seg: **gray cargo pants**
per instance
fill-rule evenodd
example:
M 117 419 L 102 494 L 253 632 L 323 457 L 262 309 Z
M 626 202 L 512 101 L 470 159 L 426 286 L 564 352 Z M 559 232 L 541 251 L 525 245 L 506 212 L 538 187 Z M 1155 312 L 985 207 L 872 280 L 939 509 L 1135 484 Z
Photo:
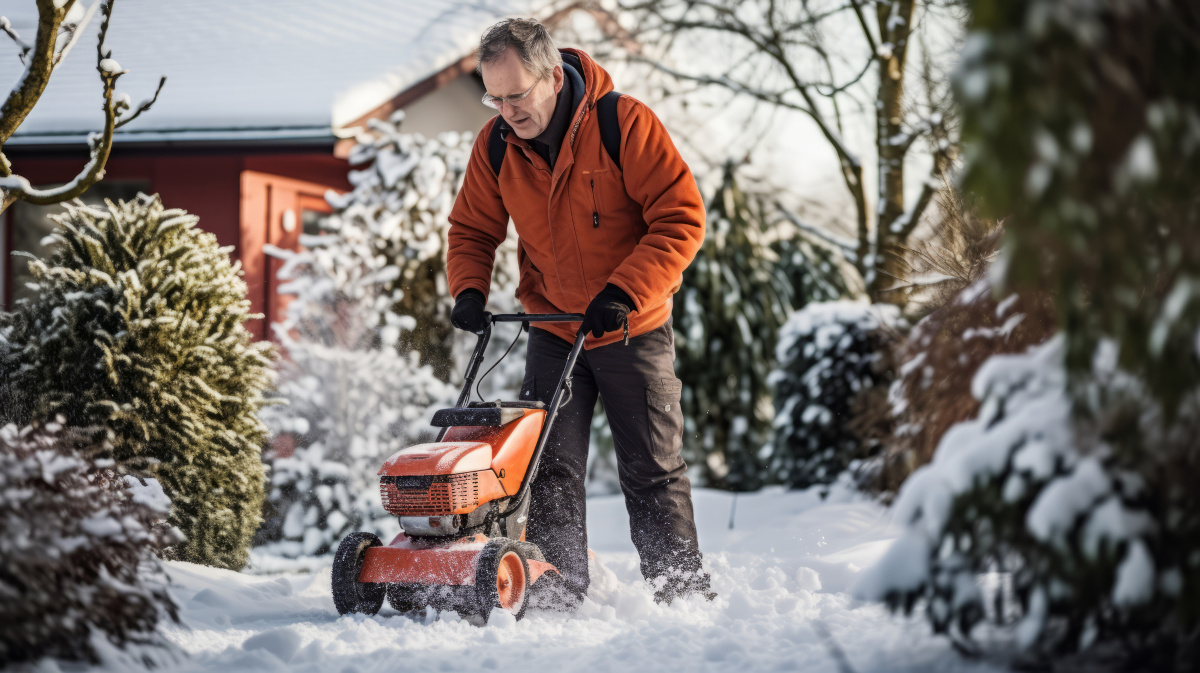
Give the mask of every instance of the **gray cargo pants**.
M 620 482 L 629 516 L 632 540 L 640 555 L 642 575 L 647 579 L 666 578 L 668 583 L 678 585 L 680 577 L 699 577 L 701 564 L 689 482 L 681 455 L 684 418 L 680 406 L 682 383 L 673 373 L 675 352 L 671 321 L 643 335 L 581 352 L 574 368 L 570 402 L 560 407 L 531 488 L 531 503 L 526 535 L 562 573 L 568 591 L 581 598 L 589 584 L 587 548 L 585 482 L 591 423 L 598 394 L 603 399 L 614 441 Z M 528 337 L 525 373 L 520 398 L 549 404 L 572 344 L 545 330 L 531 326 Z

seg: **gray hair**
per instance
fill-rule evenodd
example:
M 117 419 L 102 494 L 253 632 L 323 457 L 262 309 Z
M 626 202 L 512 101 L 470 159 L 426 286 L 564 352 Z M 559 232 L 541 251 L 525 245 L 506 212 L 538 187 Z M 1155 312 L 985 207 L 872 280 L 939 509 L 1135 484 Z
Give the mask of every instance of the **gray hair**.
M 510 48 L 514 49 L 526 69 L 538 78 L 547 76 L 562 63 L 561 55 L 544 25 L 534 19 L 513 18 L 504 20 L 490 27 L 484 34 L 480 42 L 478 72 L 482 73 L 482 64 L 496 61 Z

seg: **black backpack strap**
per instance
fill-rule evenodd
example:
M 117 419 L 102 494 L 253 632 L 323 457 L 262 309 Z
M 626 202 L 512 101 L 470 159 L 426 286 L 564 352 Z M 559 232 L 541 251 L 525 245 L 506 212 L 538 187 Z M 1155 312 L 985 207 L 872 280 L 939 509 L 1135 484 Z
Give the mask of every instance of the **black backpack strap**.
M 617 112 L 617 103 L 622 94 L 616 91 L 612 91 L 599 98 L 596 106 L 601 138 L 606 151 L 619 170 L 621 166 L 620 155 L 621 132 Z M 497 117 L 489 132 L 488 147 L 489 161 L 494 173 L 498 178 L 504 159 L 508 144 L 505 138 L 508 128 L 501 117 Z
M 616 91 L 610 91 L 598 100 L 596 106 L 598 120 L 602 142 L 609 156 L 617 167 L 621 169 L 620 155 L 621 133 L 617 111 L 617 103 L 622 94 Z
M 493 124 L 489 133 L 488 146 L 488 151 L 489 161 L 494 173 L 498 178 L 504 159 L 508 144 L 504 137 L 508 129 L 502 118 L 497 115 L 496 120 Z

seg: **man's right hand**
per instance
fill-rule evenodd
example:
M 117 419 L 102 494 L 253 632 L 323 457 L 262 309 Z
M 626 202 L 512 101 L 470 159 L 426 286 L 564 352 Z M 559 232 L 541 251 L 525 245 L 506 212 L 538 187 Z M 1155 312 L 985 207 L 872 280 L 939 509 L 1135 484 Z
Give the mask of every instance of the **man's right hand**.
M 451 314 L 451 323 L 456 328 L 477 334 L 483 332 L 489 323 L 489 317 L 485 310 L 485 299 L 483 293 L 475 289 L 465 289 L 457 296 L 455 304 Z

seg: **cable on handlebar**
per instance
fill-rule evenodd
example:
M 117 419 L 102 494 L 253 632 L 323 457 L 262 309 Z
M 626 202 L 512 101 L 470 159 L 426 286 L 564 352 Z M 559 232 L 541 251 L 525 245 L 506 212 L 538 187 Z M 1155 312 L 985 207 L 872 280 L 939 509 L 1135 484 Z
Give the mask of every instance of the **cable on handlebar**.
M 486 377 L 509 353 L 522 334 L 522 329 L 518 327 L 515 337 L 506 350 L 500 357 L 476 382 L 476 394 L 479 398 L 480 402 L 486 402 L 482 396 L 480 390 L 481 383 Z

